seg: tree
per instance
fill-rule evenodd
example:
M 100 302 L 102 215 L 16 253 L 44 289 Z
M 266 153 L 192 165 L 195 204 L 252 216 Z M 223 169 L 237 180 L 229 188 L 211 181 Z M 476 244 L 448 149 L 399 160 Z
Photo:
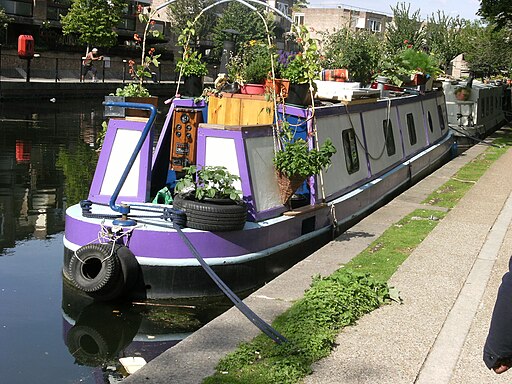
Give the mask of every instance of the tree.
M 410 4 L 398 3 L 395 7 L 391 7 L 393 14 L 393 21 L 386 30 L 386 46 L 388 54 L 395 54 L 404 48 L 405 44 L 410 45 L 414 48 L 419 49 L 422 45 L 424 40 L 425 34 L 424 28 L 420 19 L 420 9 L 417 10 L 410 16 Z
M 237 2 L 231 2 L 222 14 L 214 28 L 215 57 L 220 57 L 224 41 L 232 38 L 232 34 L 225 30 L 232 30 L 237 31 L 235 53 L 242 48 L 245 42 L 252 40 L 259 40 L 266 41 L 266 31 L 264 23 L 257 13 L 246 6 Z M 274 27 L 273 21 L 267 21 L 271 32 Z M 266 15 L 262 9 L 258 8 L 261 14 Z
M 187 0 L 185 1 L 177 1 L 171 4 L 168 8 L 168 14 L 171 21 L 171 27 L 173 32 L 177 37 L 181 34 L 183 27 L 187 25 L 187 22 L 193 22 L 201 10 L 213 3 L 213 0 Z M 216 18 L 212 12 L 206 12 L 200 17 L 194 25 L 197 39 L 202 40 L 211 32 L 211 28 L 215 23 Z
M 469 22 L 458 17 L 453 18 L 445 15 L 441 10 L 427 18 L 427 24 L 425 28 L 425 35 L 426 47 L 429 52 L 437 56 L 441 61 L 442 69 L 447 70 L 452 59 L 462 53 L 461 34 L 462 29 Z
M 0 8 L 0 35 L 2 38 L 2 39 L 6 36 L 4 36 L 7 30 L 8 24 L 13 20 L 8 16 L 6 15 L 4 9 Z
M 490 22 L 494 24 L 497 29 L 500 29 L 507 26 L 511 26 L 512 22 L 512 5 L 510 0 L 480 0 L 480 8 L 477 14 L 481 16 Z
M 103 47 L 111 47 L 117 43 L 117 34 L 115 28 L 119 21 L 127 4 L 124 0 L 73 0 L 70 10 L 65 16 L 61 17 L 62 30 L 64 35 L 77 34 L 80 42 L 87 45 L 87 52 L 89 47 L 95 45 Z
M 378 35 L 366 30 L 351 31 L 347 28 L 342 28 L 331 33 L 327 32 L 323 34 L 323 55 L 322 66 L 325 68 L 345 68 L 348 70 L 350 79 L 356 81 L 366 84 L 370 82 L 374 73 L 377 71 L 382 53 L 382 38 Z
M 509 71 L 512 67 L 512 51 L 509 41 L 509 33 L 507 29 L 496 30 L 494 25 L 483 25 L 480 21 L 475 21 L 465 26 L 461 33 L 461 43 L 463 50 L 465 59 L 470 69 L 476 76 L 487 77 L 498 74 L 503 70 Z

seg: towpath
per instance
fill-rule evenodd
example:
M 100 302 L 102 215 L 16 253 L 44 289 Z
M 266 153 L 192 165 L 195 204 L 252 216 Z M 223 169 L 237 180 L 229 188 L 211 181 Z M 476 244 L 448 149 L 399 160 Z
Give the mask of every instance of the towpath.
M 314 365 L 312 374 L 303 381 L 307 384 L 408 383 L 456 384 L 508 383 L 512 381 L 512 372 L 497 376 L 485 367 L 481 355 L 498 287 L 512 251 L 512 149 L 494 164 L 409 257 L 392 277 L 390 283 L 400 291 L 404 303 L 387 305 L 363 317 L 355 326 L 347 327 L 338 335 L 336 348 L 329 357 Z M 417 184 L 328 244 L 244 300 L 253 310 L 269 322 L 289 307 L 293 301 L 299 299 L 310 284 L 313 274 L 328 275 L 363 250 L 390 226 L 417 208 L 426 208 L 419 203 L 444 183 L 459 169 L 486 149 L 485 145 L 476 145 Z M 240 342 L 252 339 L 259 331 L 233 307 L 123 381 L 127 384 L 138 383 L 200 383 L 203 378 L 213 374 L 215 365 L 227 353 L 233 351 Z

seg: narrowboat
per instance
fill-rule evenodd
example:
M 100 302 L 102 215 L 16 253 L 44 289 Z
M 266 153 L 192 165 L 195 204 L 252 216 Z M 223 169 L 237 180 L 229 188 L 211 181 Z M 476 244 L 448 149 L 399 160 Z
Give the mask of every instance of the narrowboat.
M 448 125 L 445 95 L 441 88 L 428 92 L 404 92 L 394 97 L 382 97 L 378 90 L 345 89 L 340 94 L 350 93 L 354 98 L 348 101 L 335 97 L 315 101 L 314 105 L 277 105 L 274 111 L 263 97 L 227 94 L 220 98 L 210 98 L 208 103 L 180 97 L 171 100 L 159 137 L 153 137 L 155 108 L 146 104 L 107 102 L 107 108 L 140 108 L 151 112 L 150 117 L 111 117 L 90 190 L 84 201 L 66 209 L 63 278 L 95 299 L 108 300 L 123 297 L 157 299 L 221 295 L 218 285 L 205 273 L 203 262 L 211 268 L 227 287 L 238 293 L 249 292 L 265 283 L 332 239 L 366 214 L 432 171 L 450 158 L 454 141 Z M 244 222 L 240 228 L 226 231 L 189 228 L 172 202 L 156 199 L 159 190 L 182 176 L 185 167 L 194 164 L 198 166 L 222 166 L 240 178 L 238 187 L 245 205 Z M 307 179 L 290 204 L 282 202 L 273 162 L 276 136 L 275 116 L 294 125 L 295 134 L 308 140 L 311 148 L 330 139 L 337 150 L 328 169 Z M 218 214 L 205 210 L 204 217 L 220 221 Z

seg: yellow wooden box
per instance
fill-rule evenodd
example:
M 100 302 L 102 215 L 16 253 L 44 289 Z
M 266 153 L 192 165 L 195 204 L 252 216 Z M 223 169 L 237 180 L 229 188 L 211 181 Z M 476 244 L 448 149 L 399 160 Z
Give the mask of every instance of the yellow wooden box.
M 212 95 L 209 97 L 208 108 L 208 124 L 235 125 L 267 125 L 273 123 L 274 115 L 274 106 L 272 102 L 265 100 L 265 96 L 261 95 L 252 95 L 238 94 L 222 93 L 220 97 Z

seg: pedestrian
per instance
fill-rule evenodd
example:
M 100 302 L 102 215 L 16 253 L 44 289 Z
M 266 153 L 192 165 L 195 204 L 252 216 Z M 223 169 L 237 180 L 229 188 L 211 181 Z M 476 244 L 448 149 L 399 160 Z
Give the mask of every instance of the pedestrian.
M 86 56 L 83 62 L 83 69 L 82 74 L 81 81 L 84 81 L 86 76 L 88 72 L 91 72 L 92 76 L 92 80 L 93 82 L 97 82 L 96 73 L 97 75 L 97 70 L 95 66 L 93 64 L 94 61 L 103 60 L 103 56 L 98 56 L 98 50 L 97 48 L 93 48 Z
M 488 368 L 493 370 L 495 373 L 500 374 L 508 370 L 512 365 L 512 333 L 510 329 L 512 322 L 512 257 L 509 261 L 509 271 L 504 275 L 499 289 L 492 316 L 489 332 L 484 346 L 483 357 L 485 363 Z

